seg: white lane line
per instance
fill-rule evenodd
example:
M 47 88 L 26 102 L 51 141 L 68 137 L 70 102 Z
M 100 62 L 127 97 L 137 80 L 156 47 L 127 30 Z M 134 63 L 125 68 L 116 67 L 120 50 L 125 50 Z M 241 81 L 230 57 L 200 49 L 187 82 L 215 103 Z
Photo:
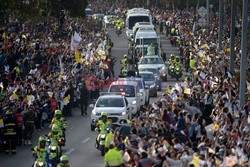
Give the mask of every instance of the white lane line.
M 73 148 L 69 150 L 65 153 L 63 154 L 67 155 L 71 154 L 74 150 L 75 152 L 75 149 Z
M 82 143 L 85 143 L 91 139 L 92 138 L 87 138 L 83 140 Z

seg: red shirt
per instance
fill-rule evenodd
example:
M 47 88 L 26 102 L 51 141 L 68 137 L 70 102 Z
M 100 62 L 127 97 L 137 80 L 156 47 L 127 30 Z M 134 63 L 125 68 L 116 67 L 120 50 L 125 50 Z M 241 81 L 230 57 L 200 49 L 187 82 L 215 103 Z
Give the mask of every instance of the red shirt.
M 57 100 L 53 98 L 52 98 L 50 99 L 49 99 L 51 110 L 54 112 L 57 108 Z

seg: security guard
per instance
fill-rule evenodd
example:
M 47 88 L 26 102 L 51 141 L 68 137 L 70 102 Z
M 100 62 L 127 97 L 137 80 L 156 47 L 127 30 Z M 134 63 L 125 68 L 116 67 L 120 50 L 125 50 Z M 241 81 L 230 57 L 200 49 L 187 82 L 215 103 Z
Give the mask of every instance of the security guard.
M 190 60 L 189 65 L 191 69 L 195 69 L 195 65 L 196 61 L 193 56 L 192 54 L 190 57 Z
M 121 73 L 123 76 L 127 76 L 127 56 L 126 53 L 121 61 L 122 66 Z
M 7 111 L 5 114 L 6 116 L 3 121 L 4 121 L 4 149 L 6 154 L 7 154 L 11 151 L 12 154 L 15 154 L 16 152 L 16 121 L 14 117 L 12 112 L 11 111 Z
M 46 159 L 47 157 L 46 142 L 46 137 L 42 136 L 40 136 L 39 139 L 38 145 L 34 147 L 33 152 L 33 156 L 37 158 L 41 158 Z
M 56 166 L 59 167 L 70 167 L 69 163 L 69 159 L 68 156 L 64 155 L 63 154 L 60 158 L 60 163 Z
M 176 31 L 175 27 L 174 26 L 171 30 L 171 36 L 174 36 Z
M 180 65 L 181 65 L 179 56 L 176 56 L 175 60 L 176 60 L 175 64 L 176 68 L 177 66 L 180 67 Z
M 123 164 L 124 163 L 123 160 L 121 153 L 115 148 L 113 144 L 112 143 L 109 147 L 109 151 L 105 154 L 104 159 L 105 167 L 121 167 Z
M 176 61 L 175 59 L 175 55 L 173 54 L 170 55 L 170 60 L 169 61 L 171 65 L 174 65 Z
M 122 29 L 122 23 L 119 21 L 118 21 L 115 26 L 116 29 L 118 30 Z

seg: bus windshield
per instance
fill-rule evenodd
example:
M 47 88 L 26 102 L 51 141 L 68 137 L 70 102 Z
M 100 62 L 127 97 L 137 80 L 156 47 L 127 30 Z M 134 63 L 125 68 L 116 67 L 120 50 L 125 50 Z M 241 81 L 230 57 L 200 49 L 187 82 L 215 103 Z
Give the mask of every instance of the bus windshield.
M 129 29 L 133 29 L 134 25 L 138 22 L 149 22 L 150 21 L 149 16 L 130 16 L 129 19 Z

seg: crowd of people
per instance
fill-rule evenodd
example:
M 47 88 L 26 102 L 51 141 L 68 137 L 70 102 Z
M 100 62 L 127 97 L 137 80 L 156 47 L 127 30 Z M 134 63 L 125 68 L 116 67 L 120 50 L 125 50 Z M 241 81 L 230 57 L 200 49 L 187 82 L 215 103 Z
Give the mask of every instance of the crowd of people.
M 250 108 L 249 89 L 246 93 L 246 104 L 241 107 L 239 104 L 239 87 L 240 53 L 241 23 L 239 18 L 236 24 L 236 40 L 235 51 L 236 57 L 234 74 L 229 72 L 230 44 L 229 25 L 224 27 L 223 47 L 221 51 L 217 48 L 218 44 L 218 15 L 211 12 L 210 29 L 202 27 L 195 21 L 196 13 L 184 10 L 177 10 L 175 11 L 153 11 L 157 16 L 158 21 L 166 23 L 166 28 L 167 37 L 171 35 L 171 30 L 174 28 L 181 37 L 181 42 L 185 44 L 184 54 L 192 57 L 196 62 L 192 71 L 182 82 L 168 88 L 166 94 L 164 94 L 154 103 L 144 107 L 141 115 L 129 121 L 125 121 L 120 128 L 116 129 L 114 133 L 116 137 L 114 141 L 117 148 L 122 154 L 123 162 L 117 157 L 117 163 L 124 163 L 128 167 L 137 166 L 141 167 L 150 166 L 176 167 L 185 166 L 192 166 L 197 167 L 204 166 L 249 166 L 250 145 L 249 138 L 250 118 L 249 114 Z M 111 153 L 116 154 L 113 149 L 113 145 L 110 146 L 111 150 L 105 158 L 105 163 L 110 162 L 107 160 Z M 229 24 L 229 18 L 226 18 L 227 25 Z M 250 60 L 248 55 L 248 64 Z
M 236 59 L 236 69 L 234 74 L 228 73 L 229 55 L 229 27 L 224 27 L 225 31 L 222 51 L 217 50 L 218 40 L 218 16 L 211 12 L 210 29 L 204 28 L 193 22 L 196 14 L 190 11 L 182 10 L 160 10 L 151 7 L 151 12 L 163 23 L 167 22 L 166 28 L 176 28 L 182 36 L 182 40 L 186 45 L 184 54 L 192 55 L 197 62 L 196 70 L 182 82 L 170 88 L 154 103 L 142 108 L 141 115 L 123 123 L 120 128 L 115 130 L 115 147 L 122 152 L 122 160 L 127 167 L 134 166 L 143 167 L 149 165 L 168 167 L 192 166 L 196 167 L 203 166 L 249 166 L 249 155 L 250 101 L 249 97 L 244 107 L 239 106 L 239 73 L 241 22 L 236 23 L 236 45 L 235 49 Z M 0 101 L 0 142 L 3 143 L 4 137 L 4 117 L 11 115 L 16 121 L 16 127 L 17 144 L 31 144 L 31 140 L 34 129 L 42 129 L 46 120 L 51 120 L 56 109 L 61 109 L 65 117 L 73 114 L 73 109 L 80 106 L 82 115 L 86 114 L 88 99 L 94 96 L 98 96 L 98 90 L 89 85 L 87 81 L 93 81 L 99 84 L 98 79 L 103 80 L 114 76 L 112 68 L 115 58 L 111 56 L 110 51 L 112 44 L 106 31 L 100 29 L 95 21 L 91 19 L 84 22 L 66 16 L 63 26 L 59 26 L 55 19 L 49 19 L 34 26 L 30 23 L 22 23 L 12 18 L 8 24 L 1 28 L 0 35 L 1 48 L 0 53 Z M 72 36 L 77 31 L 82 37 L 80 44 L 72 50 L 70 45 Z M 75 52 L 80 52 L 80 61 L 76 63 Z M 106 6 L 98 4 L 105 10 L 113 10 Z M 115 149 L 112 143 L 110 149 Z M 97 10 L 97 6 L 91 5 Z M 58 28 L 62 28 L 59 34 Z
M 36 130 L 43 129 L 45 123 L 50 121 L 53 117 L 55 109 L 59 109 L 63 111 L 63 116 L 71 116 L 75 107 L 81 107 L 81 115 L 86 115 L 87 105 L 89 100 L 96 95 L 96 84 L 98 81 L 112 76 L 111 72 L 114 65 L 114 57 L 111 57 L 111 52 L 112 43 L 107 32 L 101 29 L 97 21 L 91 18 L 83 20 L 72 18 L 66 15 L 64 23 L 61 26 L 55 18 L 49 18 L 43 22 L 36 23 L 28 22 L 22 22 L 10 15 L 9 23 L 0 27 L 0 42 L 1 44 L 0 53 L 0 142 L 2 147 L 4 139 L 4 124 L 7 112 L 15 120 L 17 144 L 20 145 L 26 144 L 31 145 L 32 134 Z M 77 45 L 72 40 L 77 33 L 81 39 Z

